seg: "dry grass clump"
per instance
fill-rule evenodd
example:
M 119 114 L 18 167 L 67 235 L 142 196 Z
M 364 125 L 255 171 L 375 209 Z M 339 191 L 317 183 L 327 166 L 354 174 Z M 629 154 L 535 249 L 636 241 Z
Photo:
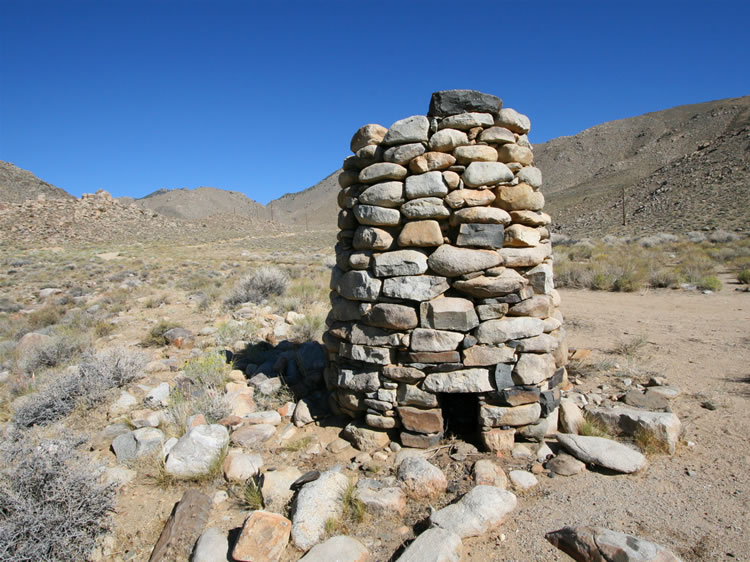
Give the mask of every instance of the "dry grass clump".
M 102 402 L 106 397 L 109 390 L 123 386 L 139 377 L 146 363 L 146 357 L 141 353 L 121 348 L 111 348 L 98 353 L 86 355 L 74 372 L 57 377 L 35 394 L 29 396 L 14 413 L 14 422 L 21 427 L 28 427 L 52 423 L 70 414 L 78 404 L 90 407 Z
M 247 302 L 258 304 L 266 303 L 271 297 L 283 295 L 289 286 L 289 276 L 284 271 L 277 267 L 271 266 L 265 266 L 257 269 L 251 274 L 241 279 L 234 288 L 230 294 L 225 300 L 226 306 L 235 306 Z
M 589 436 L 600 437 L 609 439 L 613 438 L 607 426 L 587 412 L 583 413 L 584 420 L 580 424 L 578 428 L 578 434 L 584 436 Z
M 744 269 L 738 272 L 736 277 L 737 281 L 743 284 L 750 284 L 750 269 Z
M 99 537 L 110 530 L 110 516 L 114 509 L 115 485 L 105 486 L 99 483 L 96 470 L 77 453 L 76 448 L 83 440 L 64 439 L 44 440 L 36 443 L 27 435 L 18 435 L 15 440 L 5 440 L 0 455 L 0 558 L 5 561 L 52 560 L 87 560 Z
M 643 453 L 648 456 L 653 456 L 659 454 L 669 454 L 669 448 L 666 442 L 657 438 L 657 437 L 654 433 L 643 428 L 636 429 L 634 436 L 634 442 Z

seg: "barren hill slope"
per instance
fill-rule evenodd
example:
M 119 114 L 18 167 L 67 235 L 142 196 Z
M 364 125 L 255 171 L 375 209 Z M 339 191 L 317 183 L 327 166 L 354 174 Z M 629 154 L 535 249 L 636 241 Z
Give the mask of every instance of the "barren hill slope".
M 0 161 L 0 202 L 9 203 L 21 203 L 27 200 L 34 200 L 41 194 L 50 199 L 73 199 L 74 197 L 62 189 L 40 179 L 32 173 L 22 169 L 9 162 Z
M 750 216 L 750 97 L 736 98 L 683 106 L 599 125 L 570 137 L 561 137 L 535 146 L 535 162 L 544 174 L 544 192 L 548 202 L 545 210 L 553 216 L 556 230 L 577 235 L 609 233 L 634 233 L 657 230 L 680 232 L 711 227 L 729 229 L 746 228 Z M 622 226 L 622 201 L 623 187 L 625 191 L 626 226 Z
M 338 193 L 340 189 L 337 178 L 340 170 L 337 170 L 316 184 L 302 191 L 295 193 L 286 194 L 279 198 L 270 202 L 267 207 L 272 210 L 274 220 L 283 224 L 294 227 L 317 226 L 325 225 L 335 229 L 337 222 L 337 217 L 339 210 L 337 202 Z
M 257 219 L 265 219 L 268 213 L 263 205 L 236 191 L 231 191 L 210 187 L 200 187 L 193 189 L 184 188 L 171 190 L 161 189 L 139 199 L 122 198 L 123 202 L 133 203 L 144 208 L 155 211 L 165 216 L 192 220 L 201 219 L 216 215 L 239 215 Z

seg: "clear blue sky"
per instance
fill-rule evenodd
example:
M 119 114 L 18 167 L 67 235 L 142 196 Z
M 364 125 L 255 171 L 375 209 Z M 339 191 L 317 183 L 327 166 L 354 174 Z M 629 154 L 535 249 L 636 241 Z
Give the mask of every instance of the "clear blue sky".
M 7 160 L 76 195 L 104 188 L 116 196 L 142 196 L 160 188 L 211 186 L 241 191 L 260 203 L 311 186 L 340 166 L 354 131 L 365 123 L 388 125 L 401 117 L 426 113 L 432 91 L 465 87 L 496 94 L 509 106 L 531 116 L 533 143 L 571 134 L 600 123 L 679 105 L 750 94 L 750 1 L 704 1 L 479 2 L 430 0 L 324 1 L 0 0 L 0 160 Z

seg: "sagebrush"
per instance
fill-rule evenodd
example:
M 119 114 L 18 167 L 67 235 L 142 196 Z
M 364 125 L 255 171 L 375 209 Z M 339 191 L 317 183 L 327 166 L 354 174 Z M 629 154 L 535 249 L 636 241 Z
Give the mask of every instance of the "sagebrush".
M 36 561 L 87 560 L 99 537 L 110 530 L 110 517 L 114 508 L 115 486 L 99 484 L 95 468 L 77 452 L 76 447 L 84 441 L 70 438 L 40 441 L 36 443 L 27 435 L 17 435 L 15 439 L 5 440 L 0 455 L 0 561 Z
M 95 354 L 86 354 L 77 369 L 72 373 L 59 376 L 36 393 L 29 396 L 15 412 L 14 421 L 18 426 L 27 427 L 52 423 L 70 414 L 79 402 L 89 407 L 102 402 L 106 397 L 109 390 L 123 386 L 139 377 L 146 363 L 146 358 L 144 354 L 121 348 L 111 348 Z
M 249 302 L 260 304 L 267 302 L 271 297 L 283 295 L 287 290 L 289 283 L 289 277 L 287 273 L 276 267 L 269 266 L 259 268 L 249 275 L 241 279 L 230 294 L 225 301 L 226 306 L 234 306 L 242 303 Z

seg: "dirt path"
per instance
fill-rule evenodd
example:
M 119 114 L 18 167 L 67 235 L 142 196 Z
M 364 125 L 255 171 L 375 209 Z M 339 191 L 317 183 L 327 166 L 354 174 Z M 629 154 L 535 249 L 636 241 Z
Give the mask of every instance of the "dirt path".
M 568 478 L 541 478 L 541 485 L 519 498 L 519 507 L 499 532 L 505 534 L 505 540 L 467 542 L 469 559 L 518 560 L 567 560 L 544 541 L 544 533 L 566 525 L 595 524 L 644 537 L 674 549 L 685 560 L 750 560 L 750 539 L 746 528 L 750 519 L 750 445 L 750 418 L 747 414 L 750 403 L 750 294 L 736 291 L 728 284 L 720 294 L 707 295 L 691 292 L 663 290 L 632 294 L 579 291 L 561 291 L 571 347 L 592 349 L 591 363 L 617 358 L 610 353 L 618 342 L 645 335 L 648 343 L 640 349 L 629 373 L 636 381 L 658 373 L 683 392 L 674 402 L 673 409 L 683 423 L 685 442 L 674 457 L 652 456 L 649 467 L 640 475 L 614 476 L 591 472 Z M 586 377 L 580 387 L 587 390 L 613 382 L 597 375 Z

